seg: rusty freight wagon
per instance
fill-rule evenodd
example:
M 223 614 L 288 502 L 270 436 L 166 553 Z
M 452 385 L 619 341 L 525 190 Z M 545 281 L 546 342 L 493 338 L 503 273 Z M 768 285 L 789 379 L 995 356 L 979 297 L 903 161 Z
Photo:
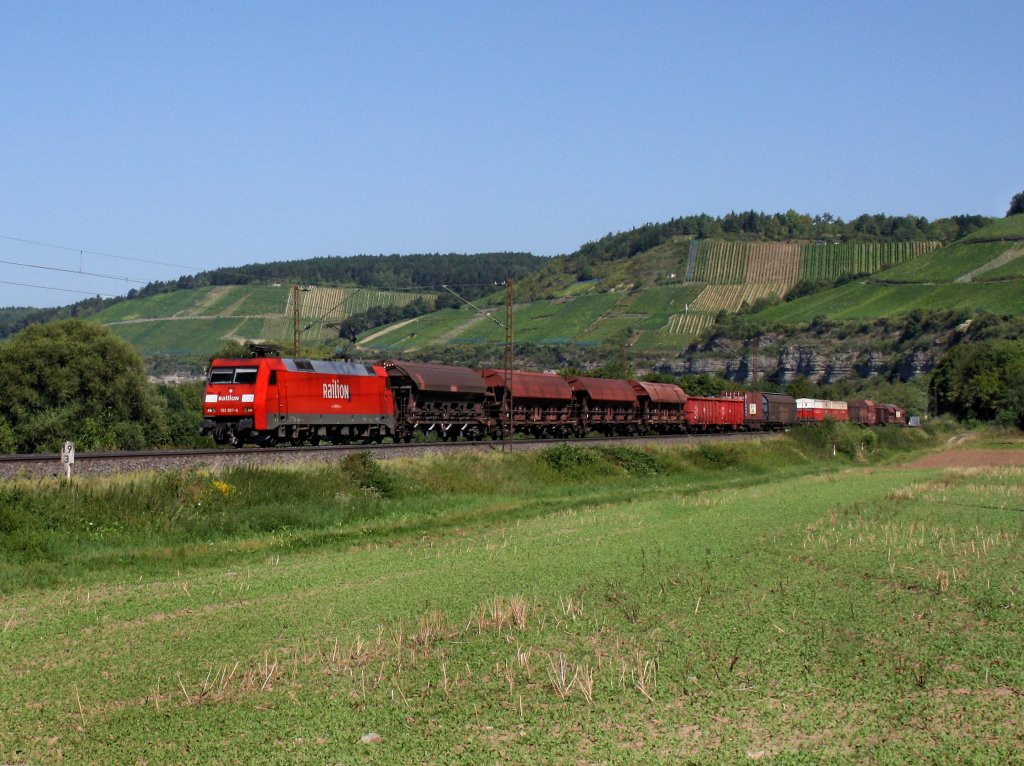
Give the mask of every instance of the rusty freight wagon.
M 685 406 L 687 399 L 685 391 L 677 385 L 639 381 L 630 381 L 637 398 L 640 418 L 643 425 L 643 433 L 653 432 L 663 434 L 684 432 L 686 428 Z
M 442 440 L 455 440 L 459 438 L 478 439 L 496 431 L 497 425 L 488 415 L 488 400 L 490 395 L 484 381 L 476 371 L 465 367 L 388 360 L 383 362 L 394 398 L 396 441 L 409 442 L 416 431 L 425 435 L 435 431 Z
M 504 370 L 487 368 L 479 372 L 490 394 L 488 401 L 491 419 L 505 424 L 512 433 L 524 433 L 539 437 L 570 437 L 577 431 L 575 401 L 572 389 L 563 377 L 555 374 L 511 371 L 508 377 L 508 384 L 511 395 L 511 413 L 506 411 L 506 374 Z
M 637 397 L 633 387 L 627 381 L 579 376 L 568 376 L 567 381 L 573 392 L 578 410 L 578 433 L 582 436 L 593 430 L 605 435 L 626 435 L 638 433 L 641 427 Z

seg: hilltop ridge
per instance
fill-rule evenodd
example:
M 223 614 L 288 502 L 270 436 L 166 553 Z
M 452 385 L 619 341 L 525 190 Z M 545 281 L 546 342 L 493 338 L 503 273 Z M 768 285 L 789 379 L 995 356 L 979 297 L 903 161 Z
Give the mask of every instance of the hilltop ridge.
M 337 346 L 367 358 L 401 356 L 469 363 L 494 358 L 504 339 L 502 274 L 514 277 L 514 339 L 525 365 L 542 366 L 568 361 L 590 364 L 625 354 L 647 365 L 667 364 L 693 352 L 694 343 L 714 332 L 803 326 L 818 318 L 871 320 L 940 307 L 1018 313 L 1020 279 L 1024 274 L 1024 261 L 1015 250 L 1024 238 L 1024 216 L 994 220 L 971 215 L 930 221 L 919 217 L 862 216 L 848 223 L 827 216 L 800 216 L 791 212 L 771 215 L 750 212 L 719 217 L 691 216 L 605 236 L 568 255 L 548 258 L 517 254 L 331 257 L 212 270 L 177 283 L 153 283 L 128 299 L 85 306 L 81 312 L 104 324 L 151 357 L 200 359 L 232 341 L 271 342 L 290 347 L 297 317 L 307 353 L 329 353 Z M 323 276 L 348 278 L 347 284 L 305 284 Z M 297 307 L 290 283 L 305 283 Z M 439 287 L 455 282 L 459 297 Z M 486 309 L 491 319 L 459 298 Z M 293 266 L 292 280 L 279 275 Z M 354 347 L 342 338 L 356 336 Z

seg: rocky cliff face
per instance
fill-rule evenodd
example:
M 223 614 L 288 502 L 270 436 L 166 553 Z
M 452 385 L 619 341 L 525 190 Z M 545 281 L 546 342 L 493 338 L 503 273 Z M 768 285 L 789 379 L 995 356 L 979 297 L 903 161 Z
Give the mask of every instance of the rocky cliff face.
M 907 381 L 930 372 L 934 369 L 938 361 L 935 353 L 928 351 L 917 351 L 901 356 L 897 368 L 899 379 L 902 381 Z
M 824 354 L 810 348 L 798 347 L 786 347 L 779 352 L 777 370 L 773 378 L 780 383 L 787 382 L 800 375 L 818 384 L 827 384 L 853 376 L 865 378 L 876 376 L 892 377 L 907 381 L 931 371 L 938 361 L 932 352 L 921 351 L 895 356 L 873 351 L 848 351 Z
M 881 352 L 871 351 L 861 355 L 856 367 L 857 374 L 863 378 L 868 378 L 878 376 L 888 376 L 893 367 L 894 359 Z
M 659 365 L 655 371 L 678 375 L 693 374 L 710 374 L 751 385 L 755 380 L 770 380 L 777 383 L 785 383 L 802 376 L 817 384 L 828 384 L 853 376 L 865 378 L 875 376 L 893 377 L 905 381 L 930 372 L 937 362 L 935 354 L 925 351 L 918 351 L 901 355 L 890 355 L 874 351 L 840 351 L 832 353 L 823 353 L 811 347 L 789 346 L 779 349 L 777 356 L 761 354 L 730 358 L 710 357 L 684 359 Z

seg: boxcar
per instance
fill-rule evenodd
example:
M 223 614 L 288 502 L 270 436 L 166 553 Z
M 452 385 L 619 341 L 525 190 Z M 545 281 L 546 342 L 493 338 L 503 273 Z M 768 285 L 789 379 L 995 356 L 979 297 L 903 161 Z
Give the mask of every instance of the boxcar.
M 907 416 L 905 410 L 895 405 L 889 404 L 875 404 L 876 422 L 879 425 L 907 425 Z
M 792 397 L 787 395 L 762 392 L 729 392 L 722 394 L 722 398 L 739 399 L 743 401 L 744 409 L 744 426 L 749 430 L 782 430 L 793 425 L 797 422 L 796 400 Z
M 848 402 L 849 420 L 854 423 L 867 426 L 874 426 L 877 422 L 877 405 L 870 399 L 864 399 L 860 400 L 852 400 Z
M 825 420 L 848 421 L 849 417 L 848 406 L 846 402 L 803 398 L 796 399 L 798 421 L 803 422 L 820 422 Z

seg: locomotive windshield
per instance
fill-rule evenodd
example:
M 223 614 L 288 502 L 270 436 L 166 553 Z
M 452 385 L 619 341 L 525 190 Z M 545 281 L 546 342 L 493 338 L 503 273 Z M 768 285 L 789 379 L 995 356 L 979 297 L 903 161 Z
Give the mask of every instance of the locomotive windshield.
M 220 384 L 252 384 L 256 382 L 258 368 L 254 367 L 240 367 L 236 368 L 226 367 L 218 367 L 210 369 L 209 384 L 213 385 Z

